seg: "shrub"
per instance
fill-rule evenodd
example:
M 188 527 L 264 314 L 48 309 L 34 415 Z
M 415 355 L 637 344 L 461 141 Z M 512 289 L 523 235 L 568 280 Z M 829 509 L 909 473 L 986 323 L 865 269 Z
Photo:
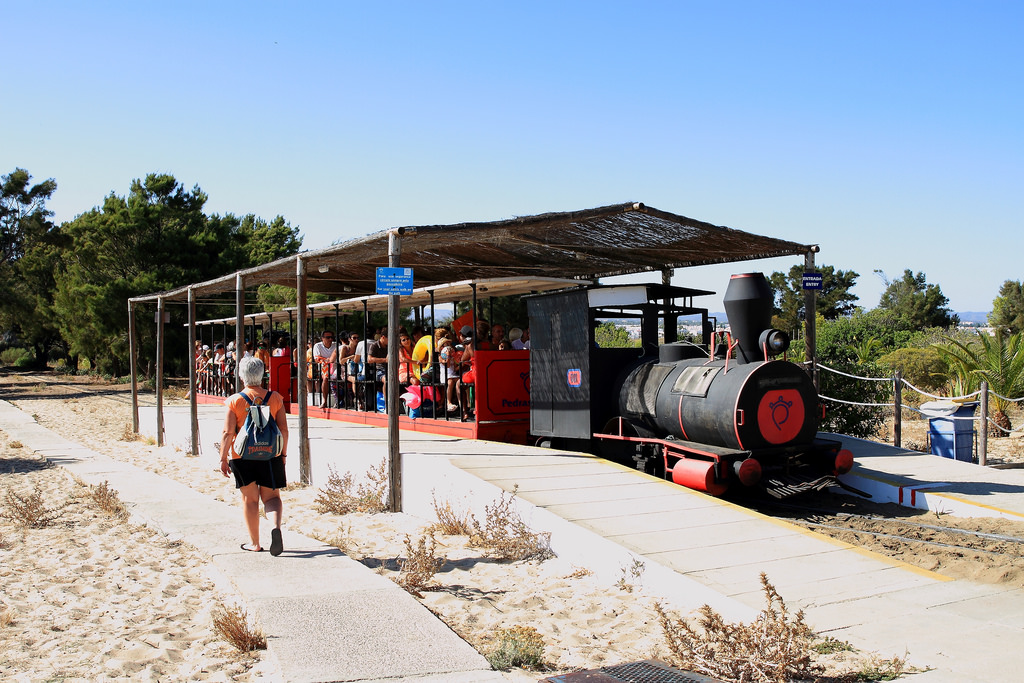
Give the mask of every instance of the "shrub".
M 102 510 L 121 520 L 126 519 L 129 515 L 128 509 L 120 499 L 117 491 L 109 487 L 108 482 L 105 481 L 99 485 L 89 487 L 90 496 L 95 504 Z
M 550 533 L 533 532 L 523 521 L 514 505 L 518 486 L 506 497 L 506 492 L 502 492 L 500 498 L 493 505 L 485 506 L 485 522 L 482 526 L 475 517 L 471 515 L 473 530 L 469 540 L 471 545 L 484 548 L 491 556 L 506 560 L 546 559 L 554 555 L 550 548 Z
M 515 626 L 508 629 L 503 629 L 497 634 L 498 646 L 485 657 L 495 670 L 506 671 L 513 667 L 519 667 L 536 670 L 544 667 L 543 655 L 545 646 L 542 638 L 535 628 L 527 626 Z
M 315 508 L 319 513 L 344 515 L 353 512 L 382 512 L 386 510 L 385 500 L 387 489 L 387 462 L 383 459 L 380 464 L 365 474 L 370 484 L 360 483 L 353 494 L 354 479 L 350 471 L 339 477 L 335 469 L 330 467 L 328 480 L 325 487 L 319 491 L 314 503 Z
M 888 374 L 894 374 L 896 370 L 900 370 L 903 378 L 912 385 L 930 392 L 934 392 L 942 388 L 947 383 L 947 368 L 938 351 L 934 348 L 906 348 L 893 351 L 879 358 L 877 364 Z
M 42 492 L 37 484 L 31 493 L 24 496 L 11 489 L 7 490 L 5 498 L 6 512 L 0 513 L 2 517 L 9 519 L 22 526 L 29 528 L 43 528 L 51 525 L 65 513 L 66 507 L 51 508 L 47 507 L 43 499 Z
M 430 589 L 433 577 L 443 564 L 444 559 L 436 556 L 436 542 L 431 533 L 426 536 L 420 536 L 415 547 L 407 534 L 404 543 L 407 556 L 399 562 L 399 573 L 395 581 L 406 590 L 417 597 L 421 597 L 420 591 Z
M 24 348 L 18 347 L 12 347 L 0 351 L 0 364 L 7 366 L 16 366 L 21 367 L 19 364 L 22 358 L 28 358 L 30 362 L 34 360 L 30 351 Z
M 240 606 L 228 606 L 221 603 L 214 608 L 212 615 L 215 632 L 221 637 L 241 652 L 246 653 L 267 648 L 266 637 L 258 626 L 250 622 L 249 616 L 246 610 Z
M 811 663 L 813 633 L 805 622 L 802 609 L 791 618 L 783 600 L 763 572 L 760 577 L 767 604 L 750 625 L 728 623 L 708 605 L 701 606 L 698 627 L 691 626 L 685 619 L 669 615 L 659 603 L 655 605 L 671 653 L 680 667 L 717 678 L 765 683 L 782 683 L 793 680 L 811 679 L 821 669 Z
M 455 511 L 448 500 L 441 504 L 433 496 L 432 503 L 438 522 L 431 527 L 432 530 L 445 535 L 469 535 L 473 532 L 468 511 Z

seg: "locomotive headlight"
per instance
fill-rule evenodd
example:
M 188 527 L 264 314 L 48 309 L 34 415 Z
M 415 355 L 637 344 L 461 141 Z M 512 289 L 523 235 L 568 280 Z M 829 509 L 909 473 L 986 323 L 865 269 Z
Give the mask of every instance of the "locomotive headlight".
M 788 334 L 778 329 L 767 329 L 762 332 L 759 338 L 759 347 L 765 351 L 766 355 L 771 356 L 779 355 L 789 349 L 790 343 L 790 338 Z

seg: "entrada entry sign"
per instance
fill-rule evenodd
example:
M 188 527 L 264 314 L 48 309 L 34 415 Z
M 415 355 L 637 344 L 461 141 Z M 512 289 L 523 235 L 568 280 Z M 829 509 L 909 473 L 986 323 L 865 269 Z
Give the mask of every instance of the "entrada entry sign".
M 823 290 L 823 274 L 816 272 L 804 272 L 802 278 L 802 288 L 805 290 Z
M 413 290 L 413 268 L 405 268 L 377 267 L 376 272 L 376 294 L 381 295 L 411 295 Z

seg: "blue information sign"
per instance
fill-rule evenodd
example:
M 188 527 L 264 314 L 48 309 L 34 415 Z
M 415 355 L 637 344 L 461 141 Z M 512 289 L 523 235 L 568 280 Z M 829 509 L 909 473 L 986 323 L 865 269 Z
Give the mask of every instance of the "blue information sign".
M 400 268 L 380 267 L 376 269 L 376 293 L 380 295 L 411 295 L 413 290 L 413 268 Z
M 802 279 L 802 287 L 806 290 L 819 290 L 823 289 L 823 276 L 821 273 L 813 272 L 804 272 Z

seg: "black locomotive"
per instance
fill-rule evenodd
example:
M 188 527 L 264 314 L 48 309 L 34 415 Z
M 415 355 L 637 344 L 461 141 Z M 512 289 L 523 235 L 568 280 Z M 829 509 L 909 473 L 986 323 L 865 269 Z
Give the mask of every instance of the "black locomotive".
M 531 432 L 542 444 L 587 450 L 688 487 L 722 496 L 735 481 L 781 498 L 835 484 L 837 476 L 853 466 L 853 456 L 836 441 L 816 438 L 822 411 L 814 385 L 802 367 L 779 358 L 790 347 L 788 335 L 771 327 L 772 291 L 762 273 L 733 275 L 723 301 L 732 331 L 717 334 L 706 309 L 693 306 L 692 297 L 713 292 L 661 285 L 601 286 L 534 296 L 528 299 L 531 333 Z M 595 331 L 603 320 L 635 319 L 640 326 L 641 348 L 600 348 L 595 342 Z M 700 315 L 699 341 L 679 341 L 676 330 L 679 317 Z M 664 331 L 664 344 L 659 344 L 659 329 Z

